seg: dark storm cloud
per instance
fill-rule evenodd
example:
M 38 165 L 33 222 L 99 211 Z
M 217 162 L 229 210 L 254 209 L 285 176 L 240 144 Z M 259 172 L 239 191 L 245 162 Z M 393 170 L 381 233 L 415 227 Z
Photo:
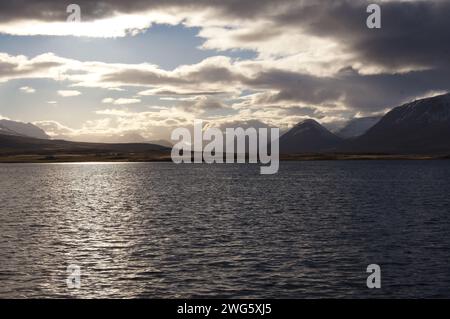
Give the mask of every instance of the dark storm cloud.
M 366 8 L 368 3 L 377 1 L 325 0 L 304 1 L 300 0 L 263 0 L 253 1 L 231 0 L 161 0 L 157 1 L 139 0 L 102 0 L 98 1 L 84 0 L 70 1 L 50 0 L 20 1 L 0 1 L 0 22 L 27 19 L 35 19 L 49 21 L 65 20 L 67 16 L 65 10 L 68 4 L 75 2 L 81 6 L 84 19 L 102 18 L 111 16 L 114 12 L 123 13 L 135 13 L 145 10 L 178 8 L 179 12 L 212 9 L 217 17 L 253 20 L 264 19 L 273 22 L 273 28 L 261 30 L 248 35 L 240 35 L 242 41 L 251 41 L 269 38 L 277 35 L 286 27 L 298 26 L 309 33 L 322 37 L 328 37 L 344 41 L 351 51 L 358 52 L 365 60 L 388 66 L 426 65 L 447 64 L 450 51 L 450 1 L 382 2 L 382 30 L 367 29 L 365 22 L 367 17 Z
M 246 1 L 238 0 L 158 0 L 154 1 L 150 0 L 101 0 L 97 1 L 87 0 L 68 1 L 54 0 L 18 0 L 14 1 L 0 1 L 0 20 L 7 21 L 29 19 L 36 19 L 46 21 L 51 21 L 64 20 L 67 16 L 66 9 L 69 4 L 76 3 L 82 8 L 83 17 L 90 19 L 109 17 L 115 13 L 136 13 L 144 10 L 178 8 L 186 10 L 200 10 L 210 8 L 214 9 L 229 17 L 235 17 L 250 18 L 256 14 L 270 11 L 271 8 L 275 8 L 285 3 L 289 4 L 293 4 L 297 1 L 291 0 L 280 0 L 276 1 L 270 0 Z
M 245 80 L 245 84 L 251 87 L 259 89 L 276 89 L 280 91 L 265 102 L 268 103 L 276 103 L 282 101 L 301 101 L 306 103 L 319 104 L 330 101 L 336 101 L 342 94 L 341 88 L 335 84 L 336 80 L 332 78 L 319 77 L 307 74 L 303 74 L 295 72 L 291 72 L 282 70 L 267 70 L 259 73 L 255 78 Z
M 132 69 L 106 74 L 102 80 L 106 82 L 116 82 L 133 84 L 148 85 L 196 85 L 204 83 L 225 83 L 230 84 L 244 78 L 241 74 L 234 72 L 225 66 L 216 66 L 208 64 L 205 65 L 199 64 L 194 68 L 185 72 L 162 72 L 159 70 L 146 70 Z
M 438 69 L 423 71 L 419 71 L 409 72 L 405 74 L 384 74 L 364 76 L 360 75 L 355 75 L 344 77 L 342 82 L 346 91 L 345 100 L 351 108 L 367 111 L 377 111 L 387 107 L 393 107 L 410 100 L 416 97 L 424 95 L 432 91 L 450 91 L 450 67 L 443 67 Z
M 160 0 L 156 1 L 140 0 L 102 0 L 98 1 L 84 0 L 71 1 L 49 0 L 23 1 L 0 1 L 0 21 L 35 19 L 47 21 L 63 21 L 67 18 L 66 8 L 68 4 L 75 2 L 81 6 L 83 20 L 108 17 L 116 13 L 136 13 L 146 10 L 163 10 L 176 9 L 175 13 L 190 12 L 212 10 L 214 17 L 228 19 L 236 18 L 257 21 L 262 20 L 271 22 L 272 27 L 254 31 L 249 34 L 236 35 L 236 39 L 243 42 L 259 41 L 277 36 L 285 32 L 295 32 L 296 27 L 310 34 L 325 38 L 331 38 L 344 44 L 349 52 L 357 53 L 363 63 L 374 63 L 388 67 L 426 66 L 431 67 L 449 64 L 450 48 L 450 1 L 438 1 L 382 2 L 382 29 L 367 29 L 365 21 L 367 17 L 366 8 L 369 3 L 377 1 L 331 0 L 263 0 L 253 1 L 231 0 Z
M 184 79 L 168 75 L 163 75 L 155 71 L 150 71 L 134 69 L 132 70 L 125 70 L 104 75 L 102 80 L 106 82 L 117 82 L 129 84 L 150 85 L 163 85 L 167 84 L 178 85 L 184 85 L 190 83 Z
M 294 106 L 291 106 L 287 107 L 280 107 L 278 111 L 278 114 L 282 116 L 293 116 L 295 115 L 300 116 L 304 116 L 320 118 L 325 116 L 325 114 L 321 112 L 316 109 L 311 107 Z
M 277 93 L 266 96 L 259 101 L 262 104 L 302 103 L 334 107 L 336 101 L 341 101 L 348 107 L 356 111 L 375 112 L 380 111 L 388 107 L 394 107 L 407 100 L 427 93 L 431 91 L 450 91 L 450 67 L 431 70 L 409 72 L 405 74 L 388 74 L 364 75 L 349 71 L 343 72 L 334 77 L 318 77 L 313 75 L 277 70 L 268 70 L 251 79 L 244 81 L 245 85 L 257 89 L 278 89 Z
M 420 66 L 436 67 L 450 64 L 450 1 L 422 1 L 400 2 L 381 2 L 382 29 L 370 29 L 365 26 L 368 15 L 366 8 L 369 3 L 377 1 L 352 1 L 348 0 L 332 1 L 318 0 L 296 8 L 275 17 L 276 25 L 293 27 L 298 26 L 303 28 L 307 33 L 321 37 L 334 39 L 342 42 L 348 47 L 348 51 L 358 54 L 362 62 L 376 63 L 387 67 Z

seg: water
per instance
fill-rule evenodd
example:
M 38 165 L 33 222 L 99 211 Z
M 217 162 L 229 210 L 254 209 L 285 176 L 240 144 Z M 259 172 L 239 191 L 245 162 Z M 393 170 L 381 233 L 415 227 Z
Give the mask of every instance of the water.
M 450 161 L 325 161 L 321 162 L 283 162 L 278 175 L 259 175 L 259 167 L 251 165 L 175 165 L 171 163 L 111 164 L 0 164 L 0 297 L 81 297 L 179 298 L 202 297 L 309 298 L 450 297 Z M 382 289 L 369 290 L 366 286 L 366 266 L 373 263 L 381 265 Z M 70 263 L 80 265 L 82 273 L 80 289 L 67 289 L 67 267 Z

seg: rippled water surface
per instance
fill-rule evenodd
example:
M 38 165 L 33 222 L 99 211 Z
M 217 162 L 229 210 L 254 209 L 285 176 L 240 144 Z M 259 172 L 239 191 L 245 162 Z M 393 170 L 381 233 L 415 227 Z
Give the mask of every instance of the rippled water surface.
M 131 297 L 135 298 L 200 297 L 314 298 L 323 297 L 450 297 L 450 161 L 325 161 L 321 162 L 283 162 L 277 175 L 259 175 L 259 167 L 248 165 L 175 165 L 171 163 L 113 164 L 0 164 L 0 297 Z M 370 291 L 366 286 L 366 266 L 375 263 L 382 268 L 382 289 Z M 81 288 L 77 290 L 67 289 L 66 270 L 71 263 L 82 267 Z

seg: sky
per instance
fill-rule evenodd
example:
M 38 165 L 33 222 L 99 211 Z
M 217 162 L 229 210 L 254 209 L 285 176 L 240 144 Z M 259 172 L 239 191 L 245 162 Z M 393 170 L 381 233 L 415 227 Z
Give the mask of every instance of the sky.
M 352 118 L 385 114 L 391 108 L 415 99 L 448 92 L 450 85 L 450 0 L 386 0 L 382 1 L 328 0 L 130 0 L 71 1 L 41 0 L 25 1 L 0 1 L 0 118 L 35 123 L 54 138 L 84 141 L 151 141 L 169 138 L 173 128 L 192 126 L 194 119 L 203 119 L 210 127 L 277 127 L 284 130 L 310 117 L 331 128 L 339 127 Z M 367 6 L 375 2 L 381 7 L 381 29 L 369 29 L 366 24 Z M 82 22 L 68 22 L 67 6 L 72 3 L 80 5 Z

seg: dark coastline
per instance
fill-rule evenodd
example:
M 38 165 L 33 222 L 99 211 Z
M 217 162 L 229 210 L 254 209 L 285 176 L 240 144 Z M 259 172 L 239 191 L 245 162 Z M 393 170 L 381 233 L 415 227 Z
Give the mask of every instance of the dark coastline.
M 0 155 L 0 163 L 65 163 L 108 162 L 114 163 L 115 162 L 172 162 L 171 157 L 169 152 L 154 152 L 145 154 L 58 154 L 54 155 L 30 154 Z M 450 159 L 450 155 L 446 154 L 285 154 L 280 154 L 280 161 L 313 161 L 346 160 L 441 160 Z

